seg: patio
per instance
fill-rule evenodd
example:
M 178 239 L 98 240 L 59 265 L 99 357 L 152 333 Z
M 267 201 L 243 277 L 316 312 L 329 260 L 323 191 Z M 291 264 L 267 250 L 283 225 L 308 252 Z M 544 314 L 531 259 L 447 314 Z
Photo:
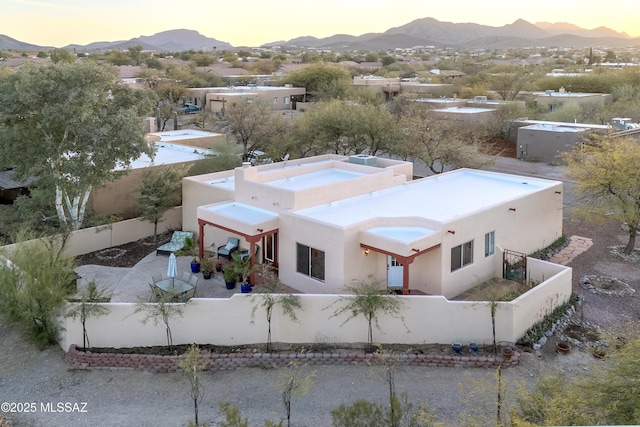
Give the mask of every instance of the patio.
M 153 282 L 152 275 L 156 275 L 166 278 L 169 260 L 168 256 L 156 255 L 155 249 L 132 268 L 114 267 L 95 265 L 81 265 L 75 270 L 80 277 L 78 281 L 78 291 L 80 295 L 92 279 L 96 282 L 98 289 L 102 290 L 107 296 L 111 296 L 111 302 L 148 302 L 151 296 L 149 284 Z M 213 273 L 211 280 L 204 280 L 201 273 L 198 273 L 197 298 L 228 298 L 236 293 L 240 293 L 240 285 L 232 290 L 227 290 L 221 275 Z M 178 277 L 182 277 L 183 273 L 191 271 L 190 266 L 191 256 L 177 257 Z

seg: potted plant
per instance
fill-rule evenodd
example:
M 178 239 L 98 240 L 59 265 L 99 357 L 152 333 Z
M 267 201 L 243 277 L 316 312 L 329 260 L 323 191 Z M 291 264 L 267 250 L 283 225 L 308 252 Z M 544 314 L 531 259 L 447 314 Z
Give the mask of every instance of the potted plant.
M 199 272 L 201 265 L 199 259 L 199 247 L 197 239 L 190 237 L 186 237 L 185 239 L 183 248 L 176 252 L 177 256 L 192 256 L 191 266 L 191 270 L 194 274 Z
M 227 263 L 223 268 L 223 277 L 227 289 L 234 289 L 236 285 L 237 274 L 234 267 L 232 263 Z
M 206 257 L 202 259 L 201 264 L 201 269 L 203 276 L 203 278 L 207 280 L 210 279 L 214 268 L 214 265 L 210 258 Z
M 241 284 L 241 293 L 247 293 L 251 292 L 251 286 L 249 282 L 249 275 L 257 269 L 257 265 L 251 266 L 251 257 L 247 256 L 243 256 L 239 253 L 233 253 L 232 256 L 233 260 L 232 264 L 235 272 L 240 280 Z

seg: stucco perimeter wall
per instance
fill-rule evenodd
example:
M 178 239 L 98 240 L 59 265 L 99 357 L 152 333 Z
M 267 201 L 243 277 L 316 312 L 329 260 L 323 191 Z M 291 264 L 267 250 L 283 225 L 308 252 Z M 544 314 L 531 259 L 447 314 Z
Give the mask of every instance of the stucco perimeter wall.
M 404 296 L 403 320 L 383 315 L 379 318 L 382 331 L 374 329 L 374 340 L 383 344 L 398 343 L 410 344 L 435 343 L 448 344 L 455 340 L 463 342 L 474 341 L 484 344 L 492 343 L 490 306 L 488 302 L 449 301 L 442 296 Z M 228 299 L 193 299 L 187 304 L 176 304 L 184 309 L 182 317 L 176 316 L 169 320 L 174 344 L 207 343 L 218 345 L 240 345 L 266 342 L 267 332 L 266 315 L 262 308 L 257 309 L 254 323 L 251 318 L 252 308 L 260 303 L 259 294 L 237 294 Z M 300 323 L 292 323 L 276 305 L 272 319 L 272 338 L 274 342 L 301 343 L 351 343 L 366 342 L 367 326 L 365 319 L 359 317 L 344 324 L 346 316 L 332 317 L 349 296 L 300 294 L 302 308 L 298 313 Z M 93 347 L 125 347 L 167 345 L 164 324 L 150 321 L 143 325 L 145 311 L 135 312 L 142 306 L 152 306 L 153 304 L 112 303 L 103 305 L 111 311 L 108 315 L 87 320 L 87 331 Z M 571 269 L 566 269 L 513 302 L 501 303 L 496 315 L 496 339 L 500 342 L 514 342 L 522 336 L 527 329 L 540 320 L 536 314 L 542 311 L 551 310 L 568 299 L 571 291 Z M 62 334 L 59 344 L 66 352 L 73 343 L 82 346 L 82 329 L 79 321 L 64 317 Z
M 153 235 L 154 224 L 137 218 L 135 219 L 125 220 L 108 225 L 83 229 L 74 231 L 67 247 L 66 253 L 71 256 L 75 256 L 135 241 Z M 158 234 L 169 230 L 181 230 L 181 207 L 176 207 L 165 212 L 162 221 L 158 223 Z

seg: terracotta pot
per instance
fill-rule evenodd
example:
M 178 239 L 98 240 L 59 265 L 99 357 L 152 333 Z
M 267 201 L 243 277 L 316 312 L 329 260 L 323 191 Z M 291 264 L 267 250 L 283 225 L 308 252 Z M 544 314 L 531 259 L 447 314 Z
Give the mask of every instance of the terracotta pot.
M 556 343 L 556 349 L 558 353 L 563 354 L 569 354 L 571 350 L 571 345 L 569 342 L 565 341 L 560 341 Z
M 513 354 L 513 349 L 510 347 L 504 347 L 501 352 L 501 355 L 504 360 L 510 360 Z

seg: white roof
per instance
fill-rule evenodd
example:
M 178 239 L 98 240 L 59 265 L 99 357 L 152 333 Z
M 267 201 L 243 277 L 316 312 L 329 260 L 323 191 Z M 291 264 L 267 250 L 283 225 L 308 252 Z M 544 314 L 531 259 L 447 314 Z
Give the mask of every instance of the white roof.
M 266 185 L 289 190 L 299 190 L 318 187 L 321 186 L 345 181 L 365 175 L 366 174 L 357 172 L 334 168 L 330 168 L 323 170 L 273 181 L 265 183 Z
M 218 136 L 223 134 L 193 129 L 186 129 L 182 130 L 172 131 L 155 132 L 151 132 L 150 135 L 155 135 L 160 137 L 160 141 L 165 142 L 184 143 L 188 143 L 190 139 L 199 139 L 205 137 L 213 137 Z
M 189 147 L 176 144 L 167 143 L 160 141 L 155 143 L 156 149 L 157 150 L 153 160 L 145 154 L 135 160 L 131 164 L 131 169 L 136 169 L 165 164 L 174 164 L 199 160 L 204 158 L 206 154 L 211 154 L 213 151 L 194 147 Z
M 423 218 L 430 221 L 443 224 L 468 215 L 524 196 L 539 190 L 557 185 L 559 182 L 535 178 L 466 169 L 461 169 L 447 173 L 409 182 L 400 186 L 310 208 L 296 211 L 297 215 L 341 227 L 345 227 L 375 218 L 400 218 L 405 217 Z
M 474 114 L 488 112 L 494 112 L 497 110 L 490 108 L 465 107 L 449 107 L 451 108 L 440 109 L 434 110 L 438 112 L 454 113 L 463 114 L 461 113 L 470 114 Z

